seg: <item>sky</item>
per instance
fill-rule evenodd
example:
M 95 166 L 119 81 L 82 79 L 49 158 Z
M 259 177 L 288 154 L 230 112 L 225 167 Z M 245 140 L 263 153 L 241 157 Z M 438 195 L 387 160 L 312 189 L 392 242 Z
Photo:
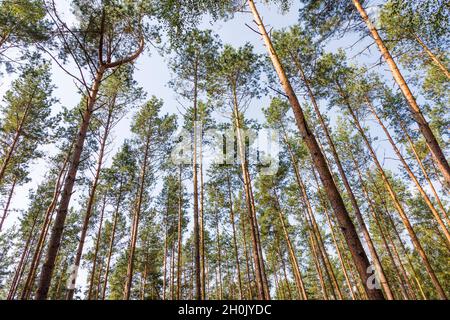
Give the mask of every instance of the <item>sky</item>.
M 148 97 L 153 95 L 164 100 L 163 112 L 178 114 L 178 104 L 176 94 L 167 84 L 172 77 L 172 73 L 167 66 L 167 58 L 161 57 L 154 48 L 150 48 L 139 58 L 136 64 L 135 79 L 148 95 Z M 257 53 L 265 54 L 266 50 L 260 36 L 248 28 L 245 24 L 252 25 L 252 17 L 250 13 L 238 13 L 232 20 L 215 22 L 212 26 L 207 20 L 201 24 L 201 28 L 212 29 L 220 38 L 223 43 L 231 44 L 236 47 L 241 46 L 248 42 L 252 44 Z M 5 229 L 17 222 L 18 213 L 14 211 L 27 208 L 29 190 L 35 188 L 47 170 L 46 161 L 41 160 L 32 165 L 31 182 L 17 188 L 12 201 L 12 212 L 5 222 Z M 80 99 L 72 79 L 65 74 L 59 67 L 54 64 L 52 65 L 53 83 L 57 86 L 54 95 L 60 102 L 54 107 L 54 113 L 61 110 L 61 106 L 71 108 L 77 105 Z M 288 13 L 283 15 L 275 6 L 259 5 L 260 13 L 268 28 L 278 29 L 290 26 L 298 23 L 298 14 L 299 4 L 295 0 L 295 3 Z M 335 51 L 339 48 L 344 48 L 349 57 L 353 56 L 363 48 L 369 42 L 363 41 L 351 49 L 349 48 L 359 37 L 351 34 L 343 39 L 331 42 L 327 47 L 327 51 Z M 132 114 L 130 112 L 116 127 L 113 133 L 115 140 L 106 165 L 110 163 L 112 156 L 125 139 L 130 137 L 129 125 Z M 252 102 L 247 110 L 246 117 L 264 121 L 260 108 L 269 106 L 270 97 L 268 96 Z M 360 64 L 370 65 L 379 60 L 380 54 L 374 47 L 369 54 L 357 56 L 356 61 Z M 386 157 L 394 158 L 393 153 L 388 144 L 384 137 L 377 142 L 377 151 L 381 158 Z M 5 74 L 0 81 L 0 97 L 8 88 L 13 76 Z M 71 20 L 66 0 L 57 0 L 56 4 L 60 11 L 64 12 L 66 19 Z M 392 82 L 385 65 L 373 70 L 387 76 L 387 80 Z M 386 168 L 395 169 L 399 162 L 392 160 L 386 160 Z M 381 130 L 371 129 L 371 135 L 381 135 Z M 333 111 L 327 114 L 334 123 L 336 116 Z M 47 150 L 51 153 L 53 149 L 49 146 Z M 320 107 L 325 111 L 325 104 Z M 77 282 L 82 283 L 83 279 Z M 0 106 L 4 106 L 1 101 Z

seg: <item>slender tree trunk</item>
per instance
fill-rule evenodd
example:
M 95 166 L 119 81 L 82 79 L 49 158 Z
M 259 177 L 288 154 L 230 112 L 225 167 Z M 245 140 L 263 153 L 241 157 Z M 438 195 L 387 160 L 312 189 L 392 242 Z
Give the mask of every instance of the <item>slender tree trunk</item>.
M 276 256 L 274 255 L 272 263 L 273 272 L 274 276 L 275 288 L 275 293 L 277 298 L 280 299 L 284 300 L 284 297 L 282 296 L 282 292 L 280 289 L 280 287 L 278 277 L 278 267 L 276 263 Z
M 320 268 L 319 257 L 317 256 L 317 252 L 315 248 L 315 244 L 317 241 L 317 237 L 315 233 L 316 229 L 312 225 L 310 217 L 313 215 L 311 205 L 302 181 L 298 168 L 297 160 L 293 152 L 287 136 L 286 131 L 282 124 L 283 134 L 284 140 L 288 149 L 292 165 L 295 173 L 296 181 L 300 194 L 303 203 L 306 204 L 305 223 L 308 227 L 310 235 L 310 245 L 316 268 L 319 278 L 323 293 L 325 299 L 328 300 L 328 296 L 324 282 L 322 272 Z M 324 256 L 320 255 L 320 259 Z M 321 253 L 323 251 L 318 251 Z
M 250 176 L 248 170 L 248 164 L 245 152 L 245 137 L 242 132 L 242 128 L 238 106 L 236 90 L 233 88 L 234 106 L 233 111 L 234 115 L 235 127 L 238 147 L 238 151 L 241 165 L 246 203 L 248 212 L 248 218 L 250 222 L 250 227 L 253 249 L 252 251 L 256 276 L 256 282 L 258 293 L 258 298 L 261 300 L 268 300 L 266 286 L 264 285 L 265 279 L 263 273 L 264 265 L 262 260 L 258 237 L 258 226 L 255 212 L 254 211 L 254 205 L 253 201 Z
M 14 192 L 17 181 L 17 179 L 18 178 L 14 177 L 12 183 L 5 206 L 4 210 L 3 211 L 3 215 L 0 221 L 0 231 L 1 231 L 5 220 L 9 212 L 9 209 Z
M 38 266 L 41 259 L 42 254 L 50 226 L 53 214 L 55 210 L 61 190 L 64 179 L 64 174 L 66 171 L 73 145 L 73 141 L 68 150 L 62 166 L 58 174 L 55 185 L 53 196 L 51 202 L 47 208 L 44 220 L 41 227 L 41 231 L 39 237 L 32 259 L 30 267 L 28 272 L 27 277 L 21 296 L 22 300 L 29 298 L 35 278 Z
M 111 109 L 108 114 L 107 120 L 103 134 L 101 138 L 100 147 L 97 166 L 91 188 L 87 205 L 80 238 L 78 245 L 77 251 L 74 262 L 75 266 L 79 267 L 81 260 L 83 252 L 85 242 L 93 209 L 95 202 L 96 193 L 99 182 L 100 176 L 102 169 L 104 160 L 105 150 L 111 126 L 111 120 L 113 111 Z M 74 295 L 76 280 L 76 276 L 73 280 L 72 287 L 68 289 L 67 294 L 67 300 L 72 300 Z
M 365 286 L 365 289 L 371 299 L 383 299 L 382 292 L 378 289 L 372 289 L 367 286 L 369 275 L 366 270 L 371 266 L 359 238 L 354 225 L 350 218 L 340 194 L 334 182 L 323 155 L 317 143 L 316 139 L 309 128 L 297 97 L 288 79 L 281 63 L 273 47 L 272 43 L 255 5 L 253 0 L 249 0 L 248 3 L 253 14 L 256 23 L 262 35 L 270 57 L 280 80 L 282 86 L 291 104 L 299 131 L 309 150 L 313 158 L 314 162 L 326 191 L 331 204 L 338 220 L 341 229 L 344 234 L 353 258 L 355 264 Z
M 249 300 L 253 300 L 252 284 L 250 274 L 250 268 L 249 257 L 247 247 L 247 242 L 246 237 L 247 239 L 245 228 L 245 219 L 242 213 L 240 218 L 241 222 L 242 234 L 243 243 L 245 256 L 246 266 L 246 272 L 248 284 L 248 298 Z
M 197 102 L 198 88 L 197 84 L 198 80 L 198 58 L 194 64 L 194 99 L 193 104 L 194 112 L 193 127 L 194 131 L 193 140 L 193 195 L 194 205 L 193 203 L 194 218 L 194 229 L 195 269 L 196 273 L 195 282 L 195 300 L 201 300 L 205 298 L 204 286 L 202 284 L 202 276 L 204 273 L 201 263 L 201 241 L 200 236 L 199 213 L 198 179 L 197 156 L 198 141 L 197 136 L 202 133 L 197 132 Z
M 168 221 L 169 201 L 169 194 L 167 197 L 166 215 L 165 218 L 165 227 L 164 248 L 163 269 L 163 284 L 162 288 L 163 294 L 163 300 L 166 300 L 167 280 L 167 268 L 168 248 Z
M 398 268 L 389 246 L 387 242 L 386 237 L 382 228 L 379 220 L 377 216 L 376 211 L 373 204 L 368 191 L 364 182 L 363 177 L 358 164 L 352 153 L 350 153 L 355 168 L 358 176 L 359 184 L 361 185 L 363 193 L 368 203 L 369 209 L 370 214 L 371 213 L 372 217 L 376 224 L 383 242 L 384 246 L 389 257 L 392 262 L 392 264 L 396 270 L 396 274 L 398 275 L 401 273 Z M 408 296 L 406 293 L 406 289 L 403 284 L 402 279 L 399 280 L 402 293 L 406 294 L 406 299 Z
M 222 253 L 220 239 L 219 218 L 219 214 L 217 208 L 215 209 L 216 213 L 216 227 L 217 247 L 217 259 L 218 267 L 219 287 L 219 299 L 222 300 L 223 298 L 223 293 L 222 272 Z
M 42 268 L 36 298 L 38 300 L 45 300 L 49 291 L 53 270 L 55 266 L 56 255 L 59 248 L 67 214 L 78 169 L 79 164 L 90 122 L 100 86 L 105 70 L 101 66 L 96 75 L 94 82 L 87 99 L 87 105 L 83 115 L 81 124 L 79 129 L 69 167 L 67 176 L 65 181 L 60 203 L 55 219 L 48 247 L 46 260 Z
M 292 292 L 290 286 L 289 280 L 288 280 L 286 264 L 284 260 L 284 256 L 282 252 L 281 253 L 280 242 L 278 238 L 277 245 L 278 243 L 277 247 L 278 255 L 280 259 L 282 268 L 283 270 L 284 280 L 287 291 L 287 295 L 290 301 L 291 300 L 293 299 Z
M 172 241 L 171 252 L 171 260 L 170 271 L 171 269 L 170 276 L 170 284 L 171 300 L 175 300 L 176 295 L 175 292 L 175 243 L 176 242 Z
M 205 266 L 206 262 L 205 243 L 205 230 L 204 207 L 204 191 L 203 168 L 203 157 L 202 150 L 203 140 L 203 136 L 201 136 L 201 140 L 199 142 L 199 152 L 200 162 L 199 166 L 200 178 L 200 199 L 199 204 L 200 236 L 200 254 L 201 262 L 200 260 L 201 268 L 201 279 L 204 279 L 206 276 Z M 203 299 L 207 299 L 206 290 L 206 286 L 203 280 L 201 281 L 202 289 L 202 293 Z
M 423 135 L 436 163 L 445 179 L 447 185 L 450 185 L 450 167 L 441 148 L 428 123 L 421 111 L 410 89 L 402 75 L 396 63 L 393 59 L 389 51 L 380 36 L 377 30 L 370 20 L 365 10 L 362 6 L 360 0 L 352 0 L 357 10 L 368 27 L 370 33 L 378 47 L 383 57 L 388 65 L 395 80 L 403 94 L 407 102 L 413 117 L 419 126 L 420 131 Z
M 376 192 L 384 208 L 384 212 L 388 219 L 396 237 L 398 240 L 404 256 L 407 258 L 408 264 L 413 274 L 415 282 L 424 300 L 428 300 L 424 292 L 417 273 L 407 251 L 404 244 L 399 232 L 391 215 L 388 208 L 385 200 L 376 182 L 372 178 L 369 172 L 368 177 L 376 190 Z
M 441 299 L 447 299 L 446 295 L 430 263 L 426 254 L 421 245 L 419 240 L 416 235 L 403 207 L 398 199 L 396 194 L 391 185 L 380 163 L 379 162 L 375 152 L 372 147 L 363 129 L 360 124 L 358 119 L 349 104 L 347 104 L 347 108 L 351 116 L 371 155 L 380 173 L 387 190 L 393 202 L 395 207 L 399 214 L 406 228 L 417 251 L 421 257 L 427 271 L 438 294 Z
M 405 126 L 403 121 L 399 118 L 397 113 L 397 120 L 399 121 L 400 127 L 404 134 L 413 153 L 416 160 L 420 167 L 422 172 L 430 187 L 436 200 L 439 205 L 441 211 L 446 220 L 448 225 L 450 225 L 450 220 L 448 216 L 448 214 L 430 178 L 427 172 L 412 140 Z
M 135 212 L 133 216 L 133 223 L 131 233 L 130 249 L 128 262 L 127 269 L 127 274 L 124 292 L 124 300 L 129 300 L 131 291 L 133 275 L 134 267 L 134 256 L 136 247 L 140 215 L 141 211 L 146 183 L 148 162 L 150 154 L 150 133 L 146 138 L 145 146 L 143 163 L 142 164 L 140 180 L 137 202 L 135 208 Z
M 26 258 L 29 254 L 30 250 L 29 248 L 33 238 L 34 234 L 34 230 L 38 219 L 37 214 L 33 217 L 33 222 L 31 226 L 30 230 L 27 236 L 23 250 L 18 264 L 16 268 L 10 289 L 6 300 L 10 300 L 14 299 L 15 294 L 20 281 L 21 275 L 22 274 L 25 267 Z
M 386 135 L 393 149 L 400 160 L 411 179 L 414 183 L 422 196 L 422 197 L 432 213 L 434 217 L 441 229 L 441 231 L 444 235 L 446 240 L 446 244 L 450 251 L 450 234 L 447 229 L 444 223 L 436 209 L 415 175 L 402 155 L 400 151 L 397 147 L 394 141 L 389 132 L 377 114 L 374 107 L 366 96 L 366 102 L 375 118 L 382 128 Z
M 113 225 L 112 228 L 110 241 L 109 245 L 108 254 L 104 279 L 104 283 L 102 293 L 102 300 L 105 300 L 108 281 L 109 274 L 110 270 L 111 257 L 112 257 L 115 238 L 117 226 L 119 215 L 119 211 L 122 200 L 122 192 L 123 194 L 122 185 L 122 181 L 120 181 L 119 186 L 119 191 L 117 200 L 115 208 Z
M 319 279 L 320 286 L 322 291 L 323 298 L 326 300 L 329 300 L 329 298 L 326 287 L 323 275 L 320 264 L 316 247 L 317 245 L 316 241 L 314 238 L 312 229 L 309 225 L 309 239 L 313 260 Z
M 329 225 L 330 230 L 333 241 L 343 272 L 349 292 L 353 300 L 357 299 L 353 291 L 352 285 L 350 280 L 349 278 L 348 271 L 345 265 L 343 256 L 342 255 L 341 251 L 337 242 L 333 225 L 331 221 L 330 216 L 326 207 L 324 207 L 324 210 L 328 225 Z
M 13 140 L 7 151 L 0 167 L 0 184 L 2 183 L 6 173 L 6 170 L 11 160 L 16 149 L 23 132 L 23 126 L 24 126 L 30 111 L 32 107 L 32 101 L 34 98 L 38 86 L 34 87 L 31 95 L 27 103 L 23 114 L 19 121 L 19 122 L 14 135 Z
M 178 249 L 177 256 L 177 300 L 180 300 L 181 296 L 181 279 L 182 257 L 182 238 L 183 206 L 183 196 L 182 173 L 182 167 L 180 164 L 179 169 L 179 183 L 178 216 L 178 242 L 177 249 Z
M 317 245 L 318 252 L 319 256 L 318 256 L 323 263 L 325 268 L 325 272 L 332 286 L 332 293 L 335 299 L 336 298 L 335 293 L 337 292 L 340 298 L 342 299 L 342 296 L 334 274 L 334 272 L 329 261 L 327 252 L 326 252 L 320 231 L 317 225 L 309 198 L 303 181 L 298 170 L 297 160 L 293 152 L 287 137 L 287 135 L 283 125 L 284 140 L 288 148 L 288 152 L 289 152 L 294 169 L 296 180 L 300 193 L 301 198 L 306 205 L 307 220 L 311 228 L 312 235 L 314 240 Z
M 444 64 L 431 50 L 416 33 L 413 33 L 413 36 L 416 41 L 423 49 L 429 57 L 439 68 L 445 75 L 450 81 L 450 72 L 448 68 Z
M 230 219 L 232 227 L 233 237 L 233 244 L 236 263 L 236 268 L 238 277 L 239 293 L 239 299 L 242 300 L 244 299 L 242 283 L 241 274 L 240 264 L 238 252 L 238 248 L 236 234 L 235 219 L 234 215 L 233 200 L 231 188 L 230 177 L 228 173 L 227 177 L 228 195 L 229 199 Z
M 277 206 L 278 215 L 283 231 L 289 254 L 295 281 L 298 291 L 299 297 L 304 300 L 309 300 L 304 286 L 303 277 L 302 277 L 298 261 L 296 256 L 294 247 L 290 239 L 283 213 L 281 207 L 279 200 L 277 191 L 274 189 L 275 198 Z
M 89 287 L 87 300 L 91 300 L 92 292 L 94 283 L 94 279 L 96 271 L 96 266 L 98 253 L 101 240 L 101 235 L 103 223 L 103 219 L 104 213 L 106 207 L 106 203 L 107 197 L 105 193 L 104 197 L 101 211 L 100 216 L 99 226 L 97 234 L 96 244 L 95 249 L 93 261 L 93 267 L 92 267 L 90 283 Z

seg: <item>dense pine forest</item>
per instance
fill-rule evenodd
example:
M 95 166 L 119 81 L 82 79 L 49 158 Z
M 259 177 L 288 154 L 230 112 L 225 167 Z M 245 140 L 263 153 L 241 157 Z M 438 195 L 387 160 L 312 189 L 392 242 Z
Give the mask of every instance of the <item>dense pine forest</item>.
M 0 0 L 0 300 L 373 300 L 446 300 L 450 295 L 450 168 L 447 156 L 450 149 L 450 109 L 449 2 L 441 0 Z M 232 31 L 233 44 L 221 37 L 235 21 Z M 163 99 L 162 90 L 170 91 L 172 99 Z

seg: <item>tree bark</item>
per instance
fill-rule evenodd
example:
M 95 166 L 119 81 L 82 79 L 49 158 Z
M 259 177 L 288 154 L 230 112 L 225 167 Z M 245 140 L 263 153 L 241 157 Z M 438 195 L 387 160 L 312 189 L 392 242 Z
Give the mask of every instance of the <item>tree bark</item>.
M 32 241 L 34 234 L 34 230 L 38 219 L 37 214 L 33 217 L 33 222 L 27 237 L 19 262 L 16 268 L 10 289 L 8 293 L 7 300 L 11 300 L 14 299 L 15 294 L 20 281 L 21 276 L 25 267 L 25 262 L 27 257 L 28 257 L 30 250 L 30 245 Z
M 279 200 L 277 190 L 274 190 L 275 199 L 277 206 L 278 215 L 282 228 L 285 239 L 287 245 L 295 281 L 298 291 L 299 297 L 304 300 L 309 300 L 305 289 L 304 284 L 299 265 L 297 258 L 295 254 L 295 250 L 290 238 L 286 225 L 284 217 Z
M 448 214 L 435 188 L 427 172 L 412 140 L 402 120 L 398 118 L 398 113 L 397 116 L 400 126 L 405 136 L 417 162 L 422 172 L 430 187 L 442 213 L 446 220 L 448 225 L 450 225 L 450 220 L 448 216 Z
M 258 234 L 258 227 L 256 217 L 254 210 L 254 205 L 253 201 L 250 176 L 248 172 L 248 163 L 246 157 L 244 136 L 242 133 L 242 126 L 238 106 L 236 90 L 233 88 L 233 95 L 234 99 L 233 108 L 233 114 L 234 118 L 239 157 L 240 161 L 246 202 L 248 213 L 248 220 L 249 218 L 253 250 L 252 249 L 256 278 L 255 280 L 258 292 L 258 299 L 263 300 L 268 300 L 267 293 L 265 289 L 263 271 L 264 266 L 261 259 L 257 232 Z

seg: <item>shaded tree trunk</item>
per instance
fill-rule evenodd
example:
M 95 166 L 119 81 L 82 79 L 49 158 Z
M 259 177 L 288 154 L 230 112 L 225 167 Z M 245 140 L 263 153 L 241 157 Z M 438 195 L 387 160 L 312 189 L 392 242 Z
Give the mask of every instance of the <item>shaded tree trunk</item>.
M 309 81 L 305 75 L 303 68 L 297 57 L 293 56 L 295 62 L 298 70 L 308 92 L 311 101 L 324 133 L 332 154 L 339 173 L 348 195 L 361 231 L 368 247 L 373 262 L 380 279 L 380 282 L 388 300 L 395 299 L 390 288 L 389 283 L 372 240 L 368 231 L 355 196 L 350 185 L 333 141 L 330 134 L 328 127 L 321 113 L 314 94 L 311 88 Z M 318 141 L 319 146 L 320 148 L 320 141 Z M 323 154 L 325 154 L 322 149 Z

